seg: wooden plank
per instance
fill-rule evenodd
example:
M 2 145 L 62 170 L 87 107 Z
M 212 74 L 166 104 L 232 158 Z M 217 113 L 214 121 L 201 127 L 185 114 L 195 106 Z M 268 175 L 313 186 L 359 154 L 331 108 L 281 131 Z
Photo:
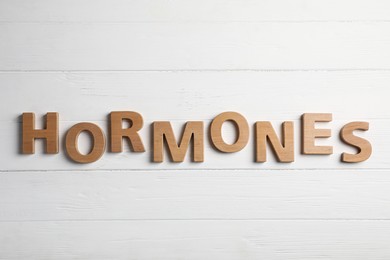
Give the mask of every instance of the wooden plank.
M 310 72 L 182 72 L 178 73 L 160 72 L 48 73 L 0 73 L 0 81 L 4 91 L 2 95 L 3 100 L 15 100 L 11 103 L 1 102 L 0 117 L 0 138 L 4 151 L 0 159 L 0 170 L 28 170 L 107 169 L 233 169 L 251 168 L 255 169 L 348 168 L 389 168 L 388 158 L 390 143 L 388 136 L 390 125 L 388 95 L 389 73 L 376 71 L 372 72 Z M 205 125 L 205 134 L 209 137 L 209 124 L 215 116 L 224 111 L 236 111 L 245 116 L 250 125 L 250 136 L 249 143 L 241 152 L 230 154 L 219 153 L 212 147 L 209 138 L 205 138 L 205 163 L 193 164 L 187 156 L 184 163 L 174 164 L 167 162 L 160 164 L 151 164 L 151 125 L 153 121 L 170 121 L 176 134 L 180 132 L 186 121 L 203 121 Z M 123 153 L 105 153 L 101 159 L 95 163 L 82 166 L 71 162 L 66 158 L 63 140 L 68 129 L 75 124 L 86 121 L 98 124 L 108 136 L 110 111 L 133 110 L 142 114 L 144 118 L 144 127 L 139 131 L 147 153 L 138 153 L 130 152 L 129 146 L 125 144 Z M 282 121 L 293 121 L 295 126 L 295 163 L 278 164 L 271 152 L 266 163 L 254 163 L 254 126 L 255 121 L 271 121 L 279 134 Z M 35 112 L 37 120 L 37 128 L 42 127 L 44 114 L 52 111 L 60 113 L 60 155 L 42 155 L 42 142 L 38 141 L 36 154 L 32 156 L 20 155 L 21 128 L 20 117 L 23 112 Z M 334 146 L 334 154 L 329 156 L 304 156 L 300 154 L 300 115 L 313 112 L 332 113 L 334 120 L 317 127 L 331 128 L 333 136 L 328 140 L 318 140 L 319 144 Z M 366 121 L 370 123 L 370 130 L 359 135 L 368 139 L 373 146 L 373 154 L 367 161 L 359 164 L 340 164 L 340 155 L 344 152 L 355 152 L 352 148 L 343 144 L 338 135 L 342 126 L 352 121 Z M 223 130 L 223 138 L 234 140 L 235 130 L 227 125 Z M 88 150 L 87 138 L 81 138 L 80 147 Z
M 346 122 L 338 120 L 333 121 L 329 127 L 333 133 L 332 138 L 315 141 L 319 145 L 333 146 L 334 153 L 330 155 L 301 155 L 300 121 L 294 119 L 295 130 L 295 142 L 296 146 L 294 152 L 295 161 L 290 163 L 279 163 L 267 144 L 267 162 L 255 162 L 255 134 L 252 125 L 249 142 L 241 151 L 234 153 L 223 153 L 215 149 L 207 137 L 204 141 L 204 161 L 195 163 L 191 159 L 189 148 L 182 163 L 172 163 L 166 146 L 164 146 L 164 161 L 156 163 L 152 161 L 153 152 L 151 135 L 152 131 L 152 122 L 145 122 L 145 126 L 139 133 L 145 145 L 146 152 L 140 153 L 132 152 L 129 145 L 125 142 L 124 151 L 120 153 L 110 153 L 108 149 L 104 149 L 105 153 L 95 162 L 82 165 L 71 160 L 67 156 L 64 142 L 67 131 L 78 122 L 66 121 L 60 122 L 60 145 L 59 154 L 45 154 L 44 140 L 35 140 L 35 154 L 21 154 L 20 146 L 21 138 L 19 134 L 21 130 L 21 124 L 13 122 L 2 122 L 0 129 L 0 138 L 2 145 L 3 153 L 0 159 L 0 171 L 51 170 L 68 170 L 95 169 L 108 170 L 112 169 L 121 170 L 134 170 L 147 169 L 151 170 L 172 169 L 254 169 L 258 170 L 275 169 L 287 170 L 292 169 L 390 169 L 388 157 L 390 150 L 389 136 L 390 119 L 380 120 L 370 120 L 371 130 L 356 134 L 370 141 L 373 148 L 373 153 L 366 161 L 358 163 L 341 163 L 341 154 L 345 152 L 353 154 L 358 153 L 352 146 L 344 144 L 339 137 L 338 132 Z M 82 153 L 86 154 L 92 148 L 87 133 L 79 138 L 78 146 Z M 181 133 L 185 122 L 181 121 L 170 121 L 177 136 Z M 233 127 L 223 132 L 227 140 L 235 138 L 236 133 Z M 106 136 L 108 136 L 108 122 L 92 122 L 104 130 Z M 280 134 L 282 121 L 274 121 L 276 131 Z M 204 122 L 206 131 L 204 135 L 209 136 L 208 129 L 210 124 L 209 120 Z
M 219 0 L 194 0 L 190 1 L 170 0 L 133 1 L 119 0 L 38 0 L 34 1 L 22 0 L 1 0 L 0 5 L 0 17 L 2 22 L 108 22 L 138 22 L 173 21 L 177 22 L 198 21 L 313 21 L 341 20 L 347 21 L 356 20 L 388 20 L 390 7 L 387 0 L 331 0 L 309 1 L 301 0 L 285 1 L 281 0 L 265 1 L 247 1 L 231 0 L 227 1 Z
M 360 170 L 300 170 L 276 171 L 246 170 L 192 171 L 186 170 L 156 171 L 74 171 L 52 172 L 48 170 L 44 172 L 10 172 L 0 174 L 0 209 L 1 207 L 0 221 L 23 221 L 124 220 L 167 220 L 171 219 L 184 220 L 222 220 L 239 219 L 258 220 L 277 219 L 281 220 L 302 219 L 325 219 L 330 220 L 345 219 L 356 220 L 373 219 L 377 220 L 390 219 L 390 208 L 386 206 L 388 202 L 388 189 L 390 182 L 388 171 Z
M 342 260 L 351 259 L 388 259 L 390 255 L 388 244 L 390 237 L 390 221 L 234 221 L 191 221 L 108 221 L 36 222 L 12 222 L 0 223 L 0 238 L 3 242 L 0 248 L 0 259 L 115 259 L 160 259 L 164 260 L 179 259 L 224 259 L 229 260 L 252 259 L 299 260 L 326 259 Z
M 291 71 L 267 72 L 245 71 L 221 71 L 219 72 L 59 72 L 0 73 L 1 101 L 12 100 L 12 102 L 0 102 L 0 121 L 20 122 L 19 116 L 24 112 L 35 112 L 38 120 L 48 112 L 55 111 L 60 113 L 60 121 L 106 121 L 111 111 L 131 110 L 142 114 L 144 121 L 154 121 L 177 120 L 183 121 L 210 120 L 223 111 L 237 111 L 246 117 L 249 122 L 260 120 L 298 120 L 303 113 L 333 113 L 334 120 L 356 121 L 390 118 L 388 97 L 390 93 L 390 72 L 384 71 Z
M 0 24 L 0 33 L 5 40 L 0 42 L 0 70 L 150 70 L 237 70 L 242 69 L 265 70 L 297 70 L 378 69 L 390 69 L 390 54 L 387 49 L 390 44 L 390 23 L 258 23 L 245 22 L 241 23 L 186 23 L 182 24 L 170 23 L 112 23 L 90 24 L 56 23 L 55 24 L 7 23 Z
M 0 5 L 0 85 L 2 90 L 0 102 L 0 259 L 281 259 L 285 260 L 332 259 L 389 259 L 390 251 L 388 247 L 390 222 L 389 193 L 390 116 L 389 112 L 390 54 L 390 3 L 385 0 L 315 0 L 270 1 L 208 0 L 190 1 L 168 0 L 129 1 L 123 0 L 2 0 Z M 153 121 L 171 121 L 176 134 L 186 121 L 202 121 L 208 127 L 213 117 L 224 111 L 242 112 L 250 124 L 250 144 L 239 153 L 228 155 L 215 152 L 205 134 L 205 163 L 192 164 L 187 157 L 183 163 L 151 163 L 151 125 Z M 106 153 L 96 163 L 81 165 L 72 162 L 64 155 L 65 132 L 73 125 L 82 121 L 96 123 L 108 134 L 108 114 L 114 111 L 134 110 L 143 114 L 145 126 L 140 132 L 147 153 L 132 154 L 127 145 L 121 154 Z M 272 121 L 278 133 L 283 120 L 295 123 L 295 163 L 280 164 L 267 149 L 269 161 L 263 164 L 254 163 L 254 123 L 258 120 Z M 37 126 L 42 126 L 41 116 L 52 111 L 60 113 L 60 154 L 42 155 L 43 143 L 37 144 L 35 156 L 20 155 L 21 113 L 36 112 Z M 299 154 L 299 118 L 304 113 L 332 113 L 334 121 L 320 125 L 332 128 L 332 138 L 317 143 L 335 146 L 333 155 L 307 157 Z M 349 121 L 369 121 L 371 130 L 361 135 L 371 142 L 374 151 L 369 161 L 359 164 L 341 164 L 341 152 L 355 152 L 339 141 L 338 132 Z M 234 141 L 234 129 L 229 125 L 224 128 L 223 137 Z M 89 140 L 82 134 L 79 149 L 88 151 Z

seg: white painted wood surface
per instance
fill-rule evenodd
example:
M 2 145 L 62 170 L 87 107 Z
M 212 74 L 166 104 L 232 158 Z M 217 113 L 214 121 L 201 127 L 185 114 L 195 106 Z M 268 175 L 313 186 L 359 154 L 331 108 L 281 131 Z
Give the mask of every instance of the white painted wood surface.
M 129 1 L 1 0 L 0 5 L 0 182 L 0 259 L 317 259 L 389 259 L 390 199 L 390 137 L 389 89 L 390 81 L 390 3 L 386 1 L 304 1 L 231 1 L 210 0 L 194 1 Z M 289 164 L 276 163 L 271 153 L 264 164 L 254 163 L 254 139 L 253 126 L 249 145 L 239 153 L 227 155 L 216 152 L 206 138 L 205 163 L 191 163 L 188 158 L 181 165 L 168 162 L 156 164 L 150 162 L 150 123 L 159 120 L 170 120 L 178 133 L 185 121 L 202 119 L 207 125 L 218 113 L 230 110 L 242 113 L 252 126 L 255 121 L 270 120 L 278 130 L 282 121 L 294 121 L 296 134 L 296 162 Z M 109 111 L 133 110 L 143 114 L 145 125 L 141 133 L 147 152 L 140 154 L 131 153 L 127 147 L 122 154 L 107 153 L 98 162 L 86 165 L 74 164 L 66 158 L 62 142 L 59 155 L 43 155 L 42 142 L 38 142 L 35 155 L 20 155 L 20 115 L 24 112 L 35 112 L 40 126 L 43 114 L 52 111 L 59 111 L 61 140 L 69 127 L 78 122 L 87 121 L 97 123 L 107 132 Z M 317 143 L 334 145 L 335 154 L 328 156 L 304 156 L 299 153 L 300 115 L 306 112 L 333 112 L 334 121 L 320 126 L 332 129 L 332 138 Z M 339 160 L 341 152 L 355 151 L 339 141 L 338 132 L 343 125 L 354 120 L 370 122 L 370 131 L 360 134 L 373 144 L 373 156 L 363 164 L 342 164 Z M 232 140 L 234 131 L 227 125 L 223 134 Z M 81 147 L 89 143 L 81 137 Z
M 267 70 L 282 70 L 301 69 L 330 70 L 347 68 L 358 69 L 390 69 L 390 56 L 387 51 L 390 41 L 390 22 L 358 23 L 331 22 L 321 23 L 312 22 L 298 23 L 277 23 L 232 22 L 214 23 L 87 23 L 6 23 L 0 24 L 0 32 L 8 41 L 0 41 L 0 48 L 7 51 L 0 53 L 1 70 L 151 70 L 237 70 L 244 69 Z

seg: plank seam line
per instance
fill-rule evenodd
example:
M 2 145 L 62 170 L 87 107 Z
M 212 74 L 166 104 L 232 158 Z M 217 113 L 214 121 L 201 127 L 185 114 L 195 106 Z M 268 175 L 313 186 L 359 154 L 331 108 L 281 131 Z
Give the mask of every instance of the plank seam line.
M 30 70 L 19 69 L 13 70 L 0 70 L 0 73 L 122 73 L 126 72 L 131 73 L 147 72 L 164 73 L 196 72 L 390 72 L 390 68 L 324 68 L 302 69 L 265 69 L 253 69 L 247 68 L 249 69 L 130 69 L 116 70 L 106 69 L 102 70 L 98 69 L 94 70 L 69 70 L 65 69 L 51 70 L 44 69 Z
M 129 219 L 124 218 L 122 219 L 116 219 L 56 219 L 48 219 L 26 220 L 0 220 L 0 223 L 9 223 L 14 222 L 18 223 L 29 222 L 107 222 L 140 221 L 158 222 L 159 221 L 328 221 L 332 222 L 341 221 L 354 221 L 358 222 L 363 221 L 390 221 L 390 219 L 386 218 L 351 218 L 287 218 L 283 219 L 279 218 L 187 218 L 178 218 L 156 219 L 147 218 Z
M 225 172 L 234 171 L 268 171 L 282 171 L 286 172 L 301 171 L 379 171 L 377 172 L 385 171 L 389 171 L 390 168 L 295 168 L 291 169 L 281 168 L 230 168 L 223 169 L 219 168 L 212 169 L 208 168 L 176 168 L 154 169 L 144 169 L 140 168 L 134 169 L 130 168 L 126 169 L 121 169 L 42 169 L 20 170 L 0 170 L 0 173 L 34 173 L 67 172 L 156 172 L 179 171 L 199 171 L 218 172 L 227 171 Z
M 33 21 L 35 20 L 27 21 L 8 21 L 4 20 L 0 21 L 0 24 L 66 24 L 105 24 L 109 25 L 132 24 L 205 24 L 227 24 L 231 23 L 264 24 L 274 23 L 278 24 L 282 24 L 286 23 L 291 24 L 322 23 L 383 23 L 390 23 L 390 20 L 386 19 L 348 19 L 330 20 L 332 19 L 324 20 L 283 20 L 242 20 L 182 20 L 179 19 L 175 20 L 154 20 L 148 21 L 144 20 L 122 21 L 47 21 Z

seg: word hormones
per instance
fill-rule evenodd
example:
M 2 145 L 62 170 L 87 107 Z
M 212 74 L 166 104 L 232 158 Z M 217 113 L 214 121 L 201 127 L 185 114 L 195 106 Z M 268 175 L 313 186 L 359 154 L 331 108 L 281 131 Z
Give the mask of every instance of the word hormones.
M 178 141 L 169 121 L 155 121 L 152 125 L 153 162 L 164 162 L 164 146 L 168 151 L 172 162 L 183 162 L 191 143 L 192 147 L 192 162 L 204 162 L 204 156 L 205 129 L 203 121 L 189 121 L 184 125 L 184 129 Z M 237 112 L 223 112 L 213 119 L 209 127 L 209 139 L 215 149 L 224 153 L 235 153 L 243 149 L 249 143 L 250 128 L 246 118 Z M 87 122 L 83 122 L 74 125 L 67 132 L 65 138 L 65 151 L 72 160 L 79 163 L 91 163 L 96 161 L 105 153 L 107 140 L 101 128 L 95 124 Z M 255 148 L 255 161 L 260 163 L 267 161 L 266 149 L 268 144 L 279 162 L 286 163 L 294 162 L 294 123 L 288 120 L 282 124 L 282 131 L 279 138 L 270 121 L 258 121 L 254 123 Z M 115 111 L 110 113 L 109 137 L 110 151 L 114 153 L 123 153 L 123 140 L 128 139 L 132 152 L 145 152 L 145 147 L 138 132 L 143 128 L 143 116 L 135 111 Z M 59 114 L 55 112 L 46 113 L 46 126 L 42 129 L 35 129 L 35 113 L 23 113 L 22 120 L 22 154 L 34 154 L 35 139 L 42 139 L 46 141 L 45 154 L 55 154 L 59 152 Z M 316 122 L 332 122 L 332 113 L 306 113 L 301 116 L 301 153 L 305 155 L 328 155 L 333 153 L 333 146 L 320 146 L 315 144 L 315 138 L 331 138 L 331 129 L 316 128 Z M 356 148 L 357 152 L 353 154 L 345 152 L 341 154 L 341 162 L 355 163 L 365 161 L 370 157 L 372 150 L 371 144 L 366 139 L 353 135 L 355 130 L 367 131 L 369 127 L 369 122 L 351 122 L 344 125 L 340 132 L 340 138 L 346 144 Z M 222 136 L 222 125 L 228 121 L 233 122 L 236 130 L 236 140 L 232 143 L 225 142 Z M 90 152 L 85 154 L 80 152 L 78 148 L 78 136 L 83 132 L 89 133 L 93 141 Z M 130 122 L 130 126 L 123 127 L 124 120 Z

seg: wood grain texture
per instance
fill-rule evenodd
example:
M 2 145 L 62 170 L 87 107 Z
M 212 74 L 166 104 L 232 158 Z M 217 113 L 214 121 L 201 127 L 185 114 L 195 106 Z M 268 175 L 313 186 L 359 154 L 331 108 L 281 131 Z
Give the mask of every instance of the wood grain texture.
M 106 171 L 95 170 L 88 171 L 44 171 L 10 172 L 0 174 L 0 207 L 4 209 L 0 216 L 0 221 L 70 221 L 81 220 L 85 221 L 106 220 L 221 220 L 273 220 L 313 219 L 320 220 L 390 220 L 388 189 L 390 182 L 388 170 L 274 170 L 270 171 L 252 170 L 202 170 Z
M 67 154 L 74 162 L 83 163 L 91 163 L 96 161 L 104 154 L 106 145 L 106 138 L 103 132 L 100 127 L 95 124 L 91 123 L 82 122 L 74 125 L 67 131 L 65 139 L 65 149 Z M 79 151 L 78 136 L 83 132 L 87 132 L 90 136 L 92 140 L 90 151 L 85 154 Z
M 194 71 L 176 72 L 48 72 L 0 72 L 0 77 L 3 100 L 13 100 L 13 102 L 0 103 L 0 121 L 20 121 L 17 116 L 26 111 L 35 111 L 38 122 L 49 111 L 57 111 L 61 115 L 60 120 L 73 121 L 106 121 L 108 114 L 112 111 L 130 110 L 141 113 L 145 121 L 182 120 L 180 121 L 212 119 L 220 113 L 226 111 L 237 111 L 246 117 L 248 121 L 265 120 L 282 121 L 300 118 L 303 113 L 314 112 L 318 113 L 322 112 L 333 113 L 334 120 L 355 121 L 390 118 L 388 102 L 390 75 L 387 71 L 370 71 L 349 70 L 345 71 L 216 71 L 198 72 Z M 41 99 L 44 92 L 49 98 Z M 159 102 L 157 106 L 152 106 L 151 102 Z
M 140 137 L 137 132 L 143 127 L 143 119 L 141 114 L 131 111 L 114 111 L 110 113 L 110 133 L 111 147 L 111 152 L 123 152 L 123 139 L 128 139 L 131 150 L 135 152 L 144 152 L 145 150 L 144 146 Z M 127 121 L 130 125 L 123 129 L 123 124 Z
M 341 139 L 345 142 L 352 145 L 357 149 L 357 153 L 353 154 L 345 153 L 342 154 L 341 160 L 345 162 L 361 162 L 367 160 L 371 156 L 372 152 L 372 147 L 370 143 L 366 140 L 359 137 L 355 136 L 353 132 L 358 130 L 365 131 L 369 130 L 369 122 L 351 122 L 344 126 L 340 132 Z
M 10 222 L 0 223 L 0 231 L 4 234 L 13 234 L 6 244 L 0 247 L 0 259 L 8 260 L 21 259 L 30 259 L 32 255 L 40 259 L 95 259 L 104 260 L 108 258 L 113 259 L 142 259 L 155 260 L 188 259 L 192 260 L 203 259 L 210 260 L 220 258 L 231 260 L 247 259 L 254 260 L 263 258 L 281 260 L 287 259 L 296 260 L 331 259 L 388 259 L 390 255 L 388 244 L 390 229 L 390 221 L 348 221 L 344 220 L 334 221 L 315 221 L 311 220 L 299 221 L 248 221 L 244 220 L 238 221 L 182 221 L 172 220 L 170 221 L 117 221 L 25 222 L 21 223 Z M 17 250 L 12 244 L 19 243 Z
M 333 154 L 333 146 L 319 146 L 315 144 L 317 138 L 327 138 L 331 137 L 332 133 L 331 129 L 327 128 L 316 128 L 316 122 L 331 122 L 333 117 L 332 113 L 304 113 L 301 118 L 302 124 L 302 154 L 323 155 Z
M 295 145 L 294 136 L 294 126 L 293 122 L 287 121 L 282 123 L 281 136 L 279 140 L 271 123 L 267 121 L 259 121 L 255 123 L 255 131 L 256 153 L 256 162 L 267 162 L 267 143 L 269 144 L 276 157 L 279 162 L 294 162 L 294 149 Z
M 76 24 L 6 23 L 0 24 L 0 34 L 8 41 L 0 41 L 0 70 L 21 71 L 103 70 L 231 70 L 305 70 L 370 69 L 390 69 L 390 55 L 387 50 L 390 43 L 390 23 L 365 23 L 361 24 L 349 23 L 244 23 L 192 23 L 188 24 L 164 23 L 130 23 Z
M 91 22 L 190 22 L 202 21 L 204 22 L 259 21 L 311 22 L 316 21 L 366 22 L 388 20 L 389 7 L 387 0 L 317 0 L 313 1 L 297 0 L 286 1 L 282 0 L 264 1 L 216 0 L 201 0 L 193 1 L 167 0 L 132 1 L 122 0 L 37 0 L 33 2 L 24 0 L 1 0 L 0 5 L 0 12 L 1 22 L 72 22 L 76 23 Z M 93 6 L 93 12 L 90 11 Z
M 212 259 L 331 260 L 362 259 L 389 260 L 389 191 L 390 119 L 388 98 L 390 94 L 390 5 L 388 0 L 276 0 L 272 1 L 206 0 L 191 1 L 168 0 L 129 1 L 125 0 L 1 0 L 0 5 L 0 216 L 0 259 Z M 205 137 L 203 163 L 192 163 L 188 155 L 180 165 L 165 160 L 162 164 L 152 164 L 152 122 L 169 121 L 177 138 L 186 122 L 203 121 L 206 137 L 213 118 L 224 111 L 234 111 L 243 115 L 249 123 L 249 142 L 239 153 L 225 154 L 217 152 Z M 68 159 L 65 152 L 65 134 L 74 124 L 88 121 L 99 126 L 107 137 L 114 129 L 118 150 L 106 151 L 96 163 L 79 165 Z M 294 123 L 294 163 L 280 164 L 267 144 L 267 162 L 255 163 L 255 126 L 256 121 L 270 121 L 276 133 L 281 133 L 283 121 Z M 36 113 L 36 128 L 44 128 L 43 116 L 50 111 L 59 112 L 59 153 L 55 155 L 44 154 L 44 142 L 37 140 L 34 155 L 21 155 L 22 112 Z M 305 156 L 300 154 L 300 118 L 303 113 L 333 113 L 333 121 L 318 123 L 318 128 L 331 128 L 332 136 L 324 140 L 316 139 L 316 145 L 333 147 L 334 154 Z M 141 153 L 134 152 L 128 144 L 119 152 L 123 136 L 130 136 L 121 130 L 133 126 L 118 119 L 113 130 L 109 125 L 111 111 L 133 111 L 142 114 L 143 123 L 137 132 L 142 142 L 131 141 Z M 372 157 L 361 163 L 340 163 L 341 154 L 354 154 L 366 146 L 349 137 L 350 122 L 368 121 L 370 130 L 353 132 L 371 143 Z M 224 140 L 235 140 L 235 128 L 225 123 L 221 133 Z M 88 151 L 92 143 L 82 133 L 77 140 L 80 151 Z M 343 142 L 338 135 L 343 127 L 346 134 Z
M 248 143 L 249 139 L 249 125 L 247 121 L 244 116 L 239 113 L 235 112 L 224 112 L 214 117 L 210 124 L 210 130 L 209 128 L 211 142 L 214 147 L 219 151 L 226 153 L 230 153 L 237 152 L 241 151 Z M 226 143 L 222 136 L 222 127 L 224 123 L 229 121 L 233 122 L 235 127 L 236 140 L 232 143 Z
M 51 154 L 55 154 L 59 152 L 59 125 L 58 113 L 48 112 L 44 119 L 44 127 L 39 129 L 35 127 L 35 113 L 23 113 L 22 118 L 22 154 L 35 154 L 35 139 L 44 139 L 46 144 L 45 153 Z
M 260 170 L 275 169 L 287 170 L 292 169 L 389 169 L 388 155 L 390 151 L 390 143 L 388 131 L 390 124 L 390 120 L 378 119 L 369 121 L 372 126 L 370 131 L 356 134 L 370 141 L 373 148 L 372 156 L 365 162 L 349 164 L 340 162 L 341 155 L 344 151 L 355 155 L 356 151 L 353 146 L 343 143 L 337 133 L 347 121 L 341 120 L 334 120 L 332 124 L 335 134 L 323 143 L 332 146 L 334 150 L 333 155 L 302 155 L 299 148 L 300 138 L 300 128 L 295 128 L 295 142 L 297 146 L 294 152 L 295 162 L 288 164 L 278 163 L 276 156 L 272 155 L 272 150 L 267 144 L 267 163 L 256 163 L 255 136 L 254 125 L 252 125 L 250 140 L 247 146 L 239 152 L 233 153 L 222 153 L 216 150 L 209 140 L 204 140 L 204 162 L 200 163 L 191 162 L 191 156 L 186 156 L 181 164 L 172 164 L 168 159 L 160 164 L 152 164 L 153 146 L 151 135 L 152 131 L 152 122 L 145 122 L 145 127 L 139 132 L 146 148 L 145 153 L 134 153 L 129 147 L 125 147 L 122 153 L 111 153 L 107 150 L 98 161 L 92 164 L 80 165 L 69 162 L 66 157 L 64 143 L 60 147 L 60 153 L 56 155 L 45 155 L 41 140 L 36 140 L 36 153 L 32 155 L 21 155 L 18 144 L 20 140 L 17 135 L 12 138 L 6 138 L 20 131 L 21 124 L 14 122 L 5 122 L 0 128 L 0 135 L 3 145 L 3 155 L 0 159 L 1 166 L 0 171 L 51 170 L 62 170 L 95 169 L 108 170 L 112 169 L 121 170 L 129 169 L 134 170 L 147 169 L 151 170 L 164 169 L 252 169 Z M 66 131 L 72 127 L 78 121 L 60 121 L 61 142 L 64 140 Z M 175 120 L 171 121 L 174 133 L 180 134 L 186 121 Z M 78 143 L 79 149 L 85 150 L 91 147 L 87 140 L 81 138 Z M 92 121 L 107 132 L 109 126 L 107 121 Z M 230 131 L 224 131 L 224 135 L 231 138 L 235 137 L 236 133 L 234 129 Z M 275 121 L 275 131 L 281 131 L 281 121 Z M 211 124 L 211 120 L 204 120 L 205 127 Z M 164 149 L 164 158 L 169 158 L 169 153 Z M 295 119 L 294 125 L 298 126 L 300 121 Z M 186 151 L 190 155 L 190 148 Z
M 153 123 L 153 149 L 153 162 L 163 162 L 164 148 L 166 148 L 172 162 L 183 162 L 187 153 L 190 153 L 191 161 L 194 162 L 204 162 L 204 123 L 199 121 L 190 121 L 186 123 L 180 136 L 181 137 L 176 138 L 171 125 L 170 122 L 165 121 L 157 121 Z M 191 152 L 188 151 L 191 144 Z M 163 146 L 165 142 L 167 146 Z
M 72 125 L 84 121 L 97 123 L 107 135 L 109 131 L 109 112 L 114 111 L 132 110 L 141 113 L 144 119 L 144 126 L 139 132 L 145 147 L 146 153 L 134 153 L 126 145 L 122 154 L 106 152 L 99 161 L 90 165 L 84 165 L 82 169 L 212 169 L 290 169 L 353 168 L 384 169 L 389 167 L 388 155 L 390 147 L 388 103 L 390 74 L 376 71 L 366 72 L 351 71 L 345 72 L 225 72 L 133 72 L 53 73 L 0 73 L 0 79 L 4 87 L 3 98 L 7 100 L 18 99 L 0 110 L 0 116 L 3 122 L 0 126 L 0 139 L 4 145 L 0 149 L 6 148 L 0 160 L 1 170 L 78 170 L 80 165 L 69 163 L 64 154 L 64 146 L 60 143 L 60 153 L 56 156 L 42 156 L 41 145 L 37 144 L 37 156 L 19 156 L 19 137 L 14 134 L 20 131 L 20 114 L 26 111 L 34 111 L 36 115 L 37 127 L 43 122 L 42 116 L 49 111 L 57 111 L 60 115 L 60 141 Z M 195 164 L 186 159 L 183 163 L 176 165 L 166 162 L 160 165 L 151 164 L 151 153 L 152 149 L 151 136 L 153 121 L 170 121 L 175 133 L 179 134 L 187 121 L 203 121 L 207 132 L 212 119 L 220 113 L 229 110 L 236 111 L 245 116 L 250 126 L 249 144 L 240 153 L 226 154 L 216 153 L 209 140 L 205 139 L 205 162 L 200 164 Z M 255 135 L 254 122 L 264 120 L 270 120 L 278 132 L 283 121 L 293 121 L 295 126 L 295 163 L 282 165 L 277 163 L 274 156 L 270 156 L 264 164 L 255 163 Z M 328 128 L 332 130 L 332 137 L 326 140 L 318 140 L 320 145 L 332 145 L 335 153 L 329 156 L 300 156 L 300 116 L 307 112 L 331 112 L 334 116 L 334 121 L 327 123 L 319 123 L 318 127 Z M 369 131 L 356 134 L 370 141 L 373 148 L 373 153 L 370 159 L 360 164 L 340 164 L 340 157 L 342 152 L 355 153 L 354 148 L 341 142 L 338 134 L 344 125 L 352 121 L 368 121 L 371 127 Z M 33 90 L 37 88 L 54 98 L 45 100 L 44 107 L 40 100 L 40 94 Z M 225 138 L 235 136 L 235 129 L 225 129 L 223 133 Z M 158 86 L 164 86 L 163 91 L 155 91 Z M 80 139 L 80 147 L 87 145 Z M 25 95 L 18 95 L 22 89 Z M 363 99 L 366 105 L 360 105 Z M 66 98 L 55 98 L 59 95 Z

